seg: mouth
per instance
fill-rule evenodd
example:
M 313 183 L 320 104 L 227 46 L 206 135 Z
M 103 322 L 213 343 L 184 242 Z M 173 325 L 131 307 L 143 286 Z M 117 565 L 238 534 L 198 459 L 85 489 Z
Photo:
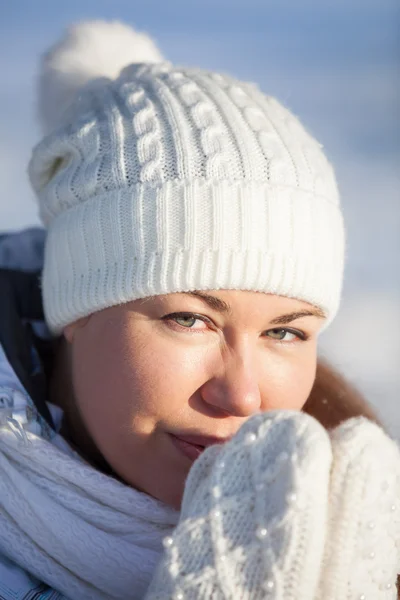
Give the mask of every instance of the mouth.
M 204 436 L 182 436 L 169 433 L 169 435 L 174 445 L 181 453 L 192 461 L 196 460 L 206 448 L 212 445 L 225 443 L 229 438 L 220 438 Z

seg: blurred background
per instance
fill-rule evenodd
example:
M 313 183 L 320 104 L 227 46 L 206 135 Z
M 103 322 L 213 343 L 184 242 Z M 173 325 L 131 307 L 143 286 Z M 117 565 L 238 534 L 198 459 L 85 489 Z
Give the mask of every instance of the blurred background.
M 26 168 L 31 148 L 40 138 L 35 116 L 35 77 L 40 53 L 59 37 L 69 23 L 85 19 L 119 19 L 153 35 L 167 59 L 177 63 L 224 71 L 243 79 L 258 82 L 264 92 L 276 96 L 296 114 L 323 145 L 337 172 L 347 227 L 347 261 L 342 308 L 334 324 L 321 337 L 321 351 L 364 392 L 394 436 L 400 439 L 400 61 L 400 3 L 396 0 L 212 0 L 145 0 L 141 3 L 130 0 L 73 0 L 63 3 L 40 0 L 3 0 L 0 5 L 0 231 L 17 230 L 39 223 L 35 201 L 27 183 Z

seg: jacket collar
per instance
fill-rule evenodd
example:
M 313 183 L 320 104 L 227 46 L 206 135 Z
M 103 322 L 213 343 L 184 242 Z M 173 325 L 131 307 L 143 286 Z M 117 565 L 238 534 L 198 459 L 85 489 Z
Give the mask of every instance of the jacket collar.
M 32 321 L 40 321 L 44 320 L 41 297 L 39 272 L 27 272 L 8 269 L 0 269 L 0 343 L 7 358 L 14 371 L 35 405 L 38 412 L 53 429 L 54 424 L 47 405 L 48 393 L 46 378 L 52 367 L 52 359 L 55 341 L 40 339 L 34 332 Z

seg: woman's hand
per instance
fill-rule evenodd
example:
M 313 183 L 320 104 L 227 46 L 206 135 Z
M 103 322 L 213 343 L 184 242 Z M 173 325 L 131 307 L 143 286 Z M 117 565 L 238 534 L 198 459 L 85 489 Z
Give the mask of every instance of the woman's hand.
M 400 558 L 396 543 L 400 538 L 400 454 L 397 445 L 376 425 L 363 418 L 350 419 L 329 433 L 313 418 L 300 412 L 277 411 L 258 415 L 250 419 L 227 445 L 210 447 L 193 465 L 186 484 L 180 521 L 172 537 L 165 540 L 165 553 L 145 600 L 167 599 L 198 600 L 246 599 L 311 600 L 389 599 L 397 597 L 395 584 Z

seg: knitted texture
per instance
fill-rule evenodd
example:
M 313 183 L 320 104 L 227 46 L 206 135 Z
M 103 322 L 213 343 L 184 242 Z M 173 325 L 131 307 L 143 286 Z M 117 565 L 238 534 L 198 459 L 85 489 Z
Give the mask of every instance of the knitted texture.
M 321 600 L 353 599 L 362 600 L 386 600 L 390 599 L 397 600 L 396 577 L 400 570 L 400 457 L 398 445 L 388 437 L 379 427 L 363 418 L 349 420 L 332 432 L 333 463 L 330 481 L 328 523 L 323 563 L 327 566 L 321 572 L 317 598 Z
M 57 434 L 52 443 L 30 432 L 25 426 L 25 436 L 17 435 L 18 431 L 2 418 L 0 409 L 0 553 L 71 600 L 142 600 L 162 552 L 162 540 L 177 523 L 178 513 L 160 502 L 99 472 L 87 464 Z M 21 421 L 22 404 L 12 407 L 15 422 Z M 9 391 L 0 387 L 0 400 L 9 397 Z
M 329 600 L 385 600 L 397 598 L 395 582 L 400 560 L 398 541 L 400 537 L 400 455 L 398 447 L 379 427 L 363 418 L 354 419 L 337 428 L 330 437 L 316 420 L 306 414 L 280 411 L 262 414 L 250 419 L 233 439 L 223 447 L 211 447 L 195 463 L 187 479 L 180 522 L 172 535 L 164 540 L 165 553 L 146 596 L 146 600 Z
M 228 76 L 196 69 L 174 67 L 168 63 L 144 64 L 128 65 L 116 80 L 101 78 L 87 83 L 59 118 L 58 127 L 35 148 L 28 172 L 38 197 L 41 217 L 48 230 L 43 278 L 44 309 L 49 326 L 57 332 L 70 322 L 102 308 L 151 295 L 198 289 L 246 289 L 299 298 L 324 309 L 329 322 L 337 311 L 341 290 L 344 248 L 344 232 L 334 174 L 321 149 L 293 115 L 274 99 L 264 95 L 255 85 L 241 82 Z

